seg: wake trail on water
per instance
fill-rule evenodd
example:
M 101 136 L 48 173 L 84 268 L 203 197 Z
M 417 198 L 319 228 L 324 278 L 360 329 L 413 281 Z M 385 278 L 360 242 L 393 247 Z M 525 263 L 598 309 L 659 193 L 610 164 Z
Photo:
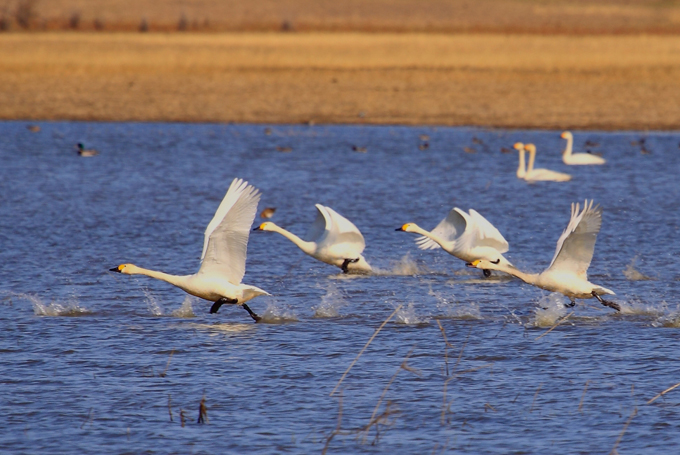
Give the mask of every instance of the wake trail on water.
M 31 303 L 35 316 L 65 316 L 69 317 L 87 315 L 93 312 L 81 306 L 76 296 L 70 296 L 66 302 L 52 301 L 47 305 L 39 296 L 23 293 L 18 293 L 10 292 L 6 294 L 6 298 L 11 301 L 12 299 L 25 300 Z

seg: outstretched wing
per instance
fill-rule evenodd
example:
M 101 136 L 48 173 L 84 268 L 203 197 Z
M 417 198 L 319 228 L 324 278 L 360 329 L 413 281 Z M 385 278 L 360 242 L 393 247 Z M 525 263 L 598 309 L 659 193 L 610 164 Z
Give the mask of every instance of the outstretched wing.
M 319 204 L 316 204 L 317 214 L 316 218 L 310 227 L 305 237 L 305 240 L 311 242 L 319 242 L 322 238 L 328 234 L 328 230 L 331 222 L 330 217 L 325 210 L 325 207 Z
M 593 207 L 593 201 L 585 200 L 583 211 L 579 213 L 580 205 L 576 203 L 571 205 L 571 217 L 567 227 L 558 240 L 555 255 L 548 269 L 571 272 L 586 278 L 588 269 L 593 256 L 597 233 L 600 229 L 602 221 L 602 209 L 598 206 Z
M 234 179 L 213 218 L 206 228 L 200 273 L 208 272 L 225 276 L 232 284 L 240 284 L 245 273 L 246 253 L 249 235 L 256 212 L 260 196 L 259 191 L 241 179 Z
M 323 213 L 326 220 L 326 230 L 325 234 L 318 242 L 322 248 L 325 248 L 331 254 L 335 253 L 340 256 L 351 256 L 351 258 L 362 253 L 365 248 L 365 239 L 357 227 L 352 222 L 329 207 L 318 204 L 316 206 L 319 211 Z
M 467 224 L 467 215 L 459 209 L 454 207 L 444 219 L 430 232 L 440 238 L 448 242 L 456 241 L 465 231 Z M 425 250 L 432 249 L 436 249 L 441 247 L 436 241 L 424 236 L 420 236 L 415 240 L 419 248 Z
M 509 249 L 509 245 L 497 228 L 493 225 L 474 209 L 470 209 L 469 213 L 471 220 L 469 231 L 470 229 L 473 243 L 472 247 L 481 246 L 486 246 L 494 248 L 501 253 L 506 253 Z

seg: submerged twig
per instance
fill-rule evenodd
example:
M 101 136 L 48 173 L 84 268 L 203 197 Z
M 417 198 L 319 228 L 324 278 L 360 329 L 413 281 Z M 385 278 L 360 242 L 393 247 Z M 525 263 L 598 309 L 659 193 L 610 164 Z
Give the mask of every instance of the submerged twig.
M 534 405 L 539 392 L 542 387 L 542 382 L 537 388 L 536 392 L 535 392 L 529 412 L 530 413 L 533 411 Z
M 549 333 L 553 330 L 559 325 L 565 321 L 572 315 L 575 313 L 573 311 L 557 321 L 552 327 L 536 338 L 535 338 L 534 342 L 538 340 Z
M 186 421 L 185 415 L 183 409 L 180 408 L 180 413 L 179 411 L 181 426 L 182 427 L 186 426 L 185 425 L 185 421 Z
M 585 384 L 581 399 L 579 403 L 578 410 L 578 412 L 582 413 L 582 407 L 583 403 L 590 380 L 587 380 Z
M 164 371 L 158 375 L 160 376 L 158 377 L 165 377 L 167 372 L 169 368 L 170 362 L 174 353 L 174 348 L 173 348 L 170 354 Z
M 611 451 L 610 451 L 609 455 L 612 455 L 617 453 L 616 449 L 619 444 L 621 441 L 628 427 L 632 420 L 637 414 L 637 407 L 635 407 L 632 412 L 625 424 Z
M 448 349 L 452 347 L 450 343 L 449 343 L 446 335 L 445 330 L 439 320 L 437 320 L 437 323 L 444 339 L 445 345 L 445 370 L 447 378 L 449 376 L 448 357 Z
M 205 395 L 203 395 L 199 405 L 199 416 L 197 422 L 199 424 L 209 423 L 209 420 L 207 414 L 207 408 L 205 404 L 205 399 L 206 401 Z
M 390 315 L 376 330 L 362 349 L 344 373 L 332 391 L 328 396 L 332 396 L 336 391 L 348 373 L 357 361 L 373 340 L 381 330 L 394 315 L 401 309 L 403 305 L 399 305 Z
M 668 388 L 655 396 L 646 403 L 646 404 L 650 404 L 662 396 L 678 387 L 680 387 L 680 383 L 678 383 Z
M 170 420 L 170 422 L 173 422 L 173 417 L 171 399 L 171 394 L 168 394 L 168 409 Z
M 91 408 L 88 413 L 88 415 L 85 421 L 82 423 L 80 428 L 82 429 L 87 423 L 91 423 L 93 414 L 93 408 Z
M 338 404 L 339 408 L 338 413 L 338 419 L 336 427 L 332 433 L 327 437 L 326 442 L 322 451 L 322 455 L 325 455 L 330 444 L 330 443 L 335 436 L 341 432 L 342 412 L 343 397 L 341 392 L 339 399 L 339 403 Z

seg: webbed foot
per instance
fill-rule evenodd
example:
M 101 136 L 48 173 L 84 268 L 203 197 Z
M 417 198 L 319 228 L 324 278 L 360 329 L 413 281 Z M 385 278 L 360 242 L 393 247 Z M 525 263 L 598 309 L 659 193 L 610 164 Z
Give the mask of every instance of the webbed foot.
M 570 303 L 566 304 L 565 303 L 565 307 L 570 308 L 574 307 L 576 303 L 575 300 L 570 300 Z
M 619 312 L 621 311 L 621 309 L 620 305 L 614 302 L 608 301 L 603 299 L 593 291 L 592 294 L 602 305 L 609 307 Z
M 355 258 L 357 259 L 345 259 L 341 267 L 343 273 L 347 274 L 348 272 L 348 265 L 351 263 L 357 263 L 359 260 L 359 258 Z
M 234 304 L 238 303 L 238 300 L 236 299 L 221 298 L 215 302 L 214 303 L 211 307 L 210 310 L 210 314 L 213 314 L 217 313 L 220 308 L 223 304 Z
M 254 320 L 256 322 L 258 322 L 262 320 L 262 318 L 252 311 L 247 304 L 244 303 L 242 306 L 249 314 Z
M 489 277 L 491 276 L 491 270 L 483 269 L 483 273 L 484 277 L 488 278 Z

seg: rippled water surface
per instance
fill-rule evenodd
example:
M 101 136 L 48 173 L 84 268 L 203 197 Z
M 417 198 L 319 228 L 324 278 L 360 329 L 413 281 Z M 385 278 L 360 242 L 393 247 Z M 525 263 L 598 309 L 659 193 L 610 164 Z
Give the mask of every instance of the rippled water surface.
M 563 166 L 559 133 L 449 128 L 62 123 L 44 123 L 36 134 L 23 122 L 3 122 L 0 129 L 0 446 L 5 452 L 26 453 L 295 453 L 327 453 L 607 453 L 615 447 L 622 454 L 680 452 L 680 388 L 647 405 L 648 400 L 680 380 L 680 311 L 678 307 L 680 235 L 680 133 L 576 133 L 575 150 L 601 153 L 609 161 L 603 166 Z M 315 217 L 314 203 L 327 204 L 356 223 L 367 239 L 366 258 L 380 273 L 366 277 L 346 277 L 333 267 L 312 260 L 279 234 L 255 231 L 250 238 L 245 280 L 272 293 L 249 302 L 267 323 L 254 324 L 243 309 L 225 305 L 216 316 L 207 313 L 211 303 L 191 298 L 164 282 L 107 272 L 123 261 L 176 274 L 192 274 L 198 267 L 204 231 L 233 177 L 245 178 L 263 192 L 260 208 L 277 207 L 273 222 L 302 235 Z M 418 251 L 412 235 L 394 230 L 409 220 L 431 230 L 452 207 L 474 208 L 496 225 L 510 243 L 509 259 L 520 268 L 536 272 L 548 266 L 573 202 L 592 197 L 605 208 L 589 279 L 616 292 L 621 315 L 590 300 L 565 309 L 566 299 L 499 275 L 487 279 L 443 251 Z M 573 174 L 572 182 L 528 184 L 515 178 L 517 155 L 500 151 L 519 140 L 538 144 L 537 165 Z M 373 333 L 398 308 L 360 357 L 332 397 L 330 393 Z M 73 145 L 80 141 L 101 151 L 95 158 L 78 157 Z M 203 397 L 209 422 L 196 424 Z

